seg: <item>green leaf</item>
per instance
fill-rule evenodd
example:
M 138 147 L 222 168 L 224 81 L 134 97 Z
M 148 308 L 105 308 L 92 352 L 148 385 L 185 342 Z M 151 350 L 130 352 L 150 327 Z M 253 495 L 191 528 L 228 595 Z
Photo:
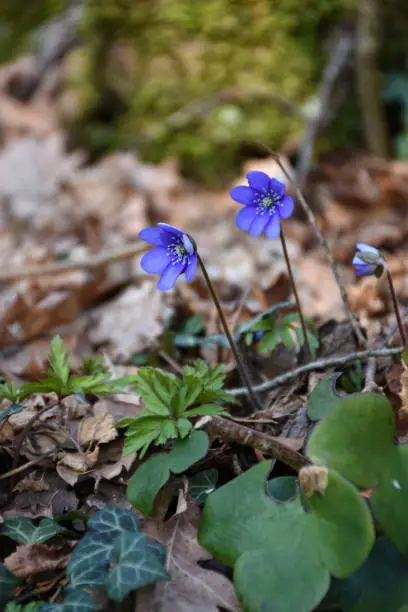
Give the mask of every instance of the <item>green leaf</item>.
M 199 504 L 203 504 L 211 493 L 215 490 L 218 479 L 218 470 L 213 468 L 200 471 L 189 479 L 189 485 L 188 490 L 191 497 Z
M 209 439 L 207 433 L 201 430 L 193 430 L 189 436 L 182 440 L 176 440 L 170 453 L 168 453 L 169 463 L 170 470 L 175 474 L 179 474 L 187 470 L 192 465 L 206 456 L 209 446 Z
M 15 589 L 20 583 L 20 579 L 10 572 L 4 564 L 0 563 L 0 606 L 6 603 L 8 599 L 10 599 L 14 593 Z
M 203 404 L 195 408 L 192 408 L 184 413 L 184 417 L 202 416 L 211 415 L 225 415 L 229 416 L 229 414 L 224 411 L 222 407 L 216 404 Z
M 267 486 L 267 491 L 268 495 L 272 497 L 276 501 L 288 501 L 296 497 L 297 493 L 297 478 L 290 476 L 274 478 L 268 481 Z
M 264 334 L 258 345 L 258 349 L 260 353 L 270 352 L 274 350 L 280 341 L 279 331 L 276 327 L 275 330 L 269 333 Z
M 108 595 L 113 601 L 120 602 L 132 591 L 136 590 L 146 585 L 165 580 L 171 580 L 165 569 L 165 555 L 164 548 L 158 549 L 158 543 L 153 547 L 149 545 L 143 533 L 128 533 L 124 532 L 119 535 L 115 541 L 112 557 L 113 566 L 108 575 L 105 584 Z
M 338 474 L 329 470 L 327 487 L 322 495 L 317 493 L 308 498 L 310 509 L 308 513 L 304 511 L 299 497 L 290 502 L 275 503 L 266 496 L 264 490 L 264 480 L 270 468 L 270 462 L 262 462 L 208 496 L 202 515 L 199 531 L 199 542 L 216 557 L 229 565 L 234 565 L 234 586 L 243 608 L 248 612 L 302 612 L 313 609 L 321 600 L 329 587 L 330 574 L 344 578 L 357 569 L 368 555 L 374 541 L 374 530 L 370 514 L 358 491 Z
M 192 428 L 192 423 L 186 418 L 179 418 L 176 423 L 178 431 L 179 431 L 180 438 L 185 438 L 190 432 Z
M 132 505 L 145 515 L 148 516 L 152 514 L 154 500 L 158 492 L 161 488 L 168 480 L 170 476 L 168 453 L 162 453 L 153 456 L 148 459 L 140 466 L 129 480 L 126 493 L 129 500 Z
M 100 584 L 100 573 L 96 572 L 96 567 L 106 572 L 112 555 L 113 545 L 114 538 L 118 535 L 115 531 L 113 535 L 105 532 L 97 533 L 89 532 L 79 541 L 71 555 L 70 559 L 67 566 L 67 575 L 72 585 L 81 585 L 83 581 L 83 573 L 88 574 L 89 566 L 95 570 L 91 577 L 95 582 L 90 581 L 87 585 L 91 588 L 97 588 Z
M 249 331 L 253 331 L 256 324 L 265 318 L 268 319 L 272 319 L 277 315 L 278 310 L 289 307 L 293 305 L 291 301 L 287 301 L 273 305 L 255 317 L 245 322 L 237 327 L 236 333 L 239 335 Z
M 323 609 L 330 608 L 340 609 L 346 612 L 398 612 L 404 604 L 408 604 L 408 563 L 404 557 L 387 538 L 379 536 L 369 556 L 362 566 L 349 578 L 342 580 L 334 580 L 327 597 L 323 603 Z
M 283 326 L 279 326 L 278 328 L 278 332 L 282 341 L 282 342 L 287 350 L 292 350 L 294 345 L 294 342 L 290 332 L 287 327 Z
M 403 554 L 408 555 L 408 533 L 406 529 L 406 518 L 408 514 L 408 444 L 397 446 L 394 441 L 395 429 L 393 410 L 387 398 L 378 394 L 368 393 L 346 397 L 327 418 L 316 425 L 307 446 L 307 455 L 316 462 L 330 466 L 342 473 L 345 477 L 361 488 L 368 489 L 374 487 L 370 500 L 374 515 L 385 533 Z
M 52 604 L 48 603 L 43 605 L 40 610 L 40 612 L 94 612 L 96 608 L 91 594 L 85 591 L 77 589 L 74 589 L 67 587 L 64 592 L 64 603 L 60 604 Z
M 58 534 L 64 531 L 64 528 L 57 524 L 52 520 L 48 518 L 42 519 L 37 527 L 32 521 L 24 516 L 19 518 L 11 518 L 5 520 L 2 534 L 21 544 L 43 543 Z
M 191 315 L 187 320 L 184 325 L 182 329 L 182 334 L 189 334 L 195 336 L 201 332 L 205 329 L 205 325 L 202 319 L 199 315 Z
M 127 489 L 127 496 L 132 505 L 145 515 L 149 516 L 152 512 L 155 497 L 162 486 L 166 483 L 170 476 L 170 471 L 176 474 L 184 472 L 193 464 L 206 456 L 209 446 L 209 442 L 207 434 L 199 429 L 191 432 L 190 436 L 183 440 L 177 440 L 174 444 L 173 449 L 168 453 L 162 453 L 149 458 L 139 467 L 129 481 Z
M 57 335 L 52 339 L 50 349 L 50 355 L 49 360 L 51 369 L 50 374 L 53 374 L 58 381 L 64 386 L 67 384 L 69 376 L 69 367 L 71 359 L 71 355 L 64 349 L 61 337 Z
M 6 607 L 4 612 L 39 612 L 40 608 L 45 603 L 40 601 L 38 602 L 33 602 L 23 605 L 24 604 L 19 604 L 15 602 L 9 602 Z
M 180 383 L 173 375 L 165 372 L 157 368 L 143 367 L 142 366 L 135 377 L 134 386 L 135 390 L 143 399 L 146 409 L 151 413 L 156 415 L 169 416 L 169 409 L 173 397 L 179 389 Z
M 336 383 L 341 374 L 340 372 L 335 372 L 327 375 L 316 384 L 308 399 L 307 408 L 307 416 L 313 421 L 318 421 L 329 415 L 339 404 L 344 398 L 344 397 L 338 394 L 336 388 Z
M 105 533 L 114 536 L 125 530 L 137 532 L 141 529 L 140 521 L 134 512 L 118 507 L 108 506 L 95 514 L 88 522 L 88 529 L 98 533 Z

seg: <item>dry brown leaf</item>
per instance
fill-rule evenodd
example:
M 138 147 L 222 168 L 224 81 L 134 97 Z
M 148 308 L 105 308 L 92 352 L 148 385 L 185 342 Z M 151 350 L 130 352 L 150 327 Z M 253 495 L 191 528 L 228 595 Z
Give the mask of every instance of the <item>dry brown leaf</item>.
M 365 277 L 360 283 L 355 286 L 351 286 L 346 288 L 351 310 L 358 315 L 365 313 L 369 316 L 377 316 L 385 312 L 385 304 L 381 299 L 379 293 L 379 284 L 377 279 L 373 277 Z
M 74 545 L 69 542 L 65 542 L 62 546 L 56 547 L 37 543 L 18 546 L 15 552 L 8 556 L 4 561 L 7 568 L 19 578 L 25 579 L 47 571 L 53 571 L 64 568 L 67 564 Z
M 77 472 L 86 472 L 95 466 L 98 460 L 100 451 L 98 446 L 94 450 L 94 451 L 86 453 L 85 452 L 65 453 L 59 462 L 59 465 L 63 465 Z
M 239 610 L 232 583 L 224 576 L 219 573 L 201 568 L 197 563 L 200 560 L 207 560 L 211 558 L 210 554 L 200 546 L 197 540 L 197 533 L 199 518 L 199 508 L 191 502 L 187 511 L 174 517 L 165 523 L 160 523 L 150 519 L 145 521 L 144 528 L 151 536 L 159 540 L 163 545 L 167 546 L 167 569 L 171 576 L 171 581 L 142 589 L 138 594 L 135 612 L 144 612 L 148 610 L 154 612 L 192 612 L 218 612 L 220 607 L 231 612 Z
M 110 413 L 105 412 L 83 419 L 79 425 L 78 438 L 79 443 L 83 446 L 105 443 L 109 442 L 117 437 L 118 433 L 114 426 L 114 417 Z
M 101 308 L 97 325 L 90 333 L 91 340 L 97 344 L 108 343 L 115 359 L 128 360 L 133 354 L 141 351 L 151 346 L 164 329 L 164 323 L 171 311 L 167 304 L 163 293 L 156 290 L 155 282 L 149 280 L 142 283 L 138 288 L 130 287 L 108 305 Z

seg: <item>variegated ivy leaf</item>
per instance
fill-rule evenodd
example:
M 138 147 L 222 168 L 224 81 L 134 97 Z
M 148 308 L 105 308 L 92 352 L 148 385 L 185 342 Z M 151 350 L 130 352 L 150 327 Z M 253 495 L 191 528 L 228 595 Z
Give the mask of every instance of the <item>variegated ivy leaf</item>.
M 19 518 L 14 518 L 6 519 L 4 525 L 2 533 L 20 544 L 26 544 L 43 543 L 58 534 L 64 531 L 64 528 L 57 524 L 52 520 L 48 518 L 42 519 L 37 527 L 31 520 L 25 517 L 21 517 Z

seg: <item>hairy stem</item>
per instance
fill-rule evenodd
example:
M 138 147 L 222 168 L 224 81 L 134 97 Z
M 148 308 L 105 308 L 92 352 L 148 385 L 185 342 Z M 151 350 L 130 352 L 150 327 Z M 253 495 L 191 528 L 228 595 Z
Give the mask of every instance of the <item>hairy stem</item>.
M 289 256 L 287 249 L 286 240 L 284 234 L 283 228 L 281 227 L 280 237 L 284 255 L 292 288 L 295 298 L 304 338 L 304 342 L 307 347 L 310 360 L 312 357 L 312 353 L 310 345 L 305 322 L 301 305 L 299 297 L 297 290 L 295 281 Z
M 397 321 L 397 323 L 401 338 L 403 344 L 406 349 L 407 347 L 407 340 L 406 335 L 399 308 L 396 294 L 390 271 L 387 266 L 386 270 L 387 278 L 392 299 L 394 309 Z
M 236 343 L 231 333 L 216 293 L 205 266 L 199 254 L 197 252 L 197 259 L 212 299 L 217 310 L 220 320 L 234 356 L 239 373 L 246 387 L 248 396 L 253 404 L 258 410 L 262 410 L 263 406 L 256 396 L 245 365 Z

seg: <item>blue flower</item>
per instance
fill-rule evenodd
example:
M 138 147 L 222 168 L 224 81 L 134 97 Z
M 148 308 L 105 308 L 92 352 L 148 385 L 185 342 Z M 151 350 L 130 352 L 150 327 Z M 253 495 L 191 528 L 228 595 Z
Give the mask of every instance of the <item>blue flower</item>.
M 145 272 L 155 274 L 161 274 L 157 287 L 158 289 L 163 291 L 171 289 L 180 275 L 184 273 L 187 281 L 188 282 L 192 280 L 196 269 L 197 261 L 196 247 L 191 238 L 185 233 L 173 226 L 163 223 L 158 223 L 158 228 L 146 228 L 139 233 L 139 237 L 150 244 L 155 245 L 155 247 L 146 253 L 141 260 L 141 266 Z
M 357 276 L 367 276 L 375 274 L 377 276 L 381 276 L 385 263 L 384 259 L 379 250 L 369 245 L 362 243 L 357 243 L 356 246 L 358 252 L 355 254 L 352 262 L 354 266 Z
M 234 187 L 230 192 L 231 198 L 245 207 L 237 214 L 236 223 L 238 228 L 245 231 L 249 231 L 250 235 L 255 237 L 260 235 L 264 230 L 267 237 L 271 239 L 279 237 L 280 233 L 280 218 L 287 218 L 291 216 L 294 208 L 294 203 L 292 198 L 285 194 L 285 185 L 278 180 L 270 177 L 263 172 L 255 171 L 247 173 L 247 179 L 250 186 L 242 186 Z

